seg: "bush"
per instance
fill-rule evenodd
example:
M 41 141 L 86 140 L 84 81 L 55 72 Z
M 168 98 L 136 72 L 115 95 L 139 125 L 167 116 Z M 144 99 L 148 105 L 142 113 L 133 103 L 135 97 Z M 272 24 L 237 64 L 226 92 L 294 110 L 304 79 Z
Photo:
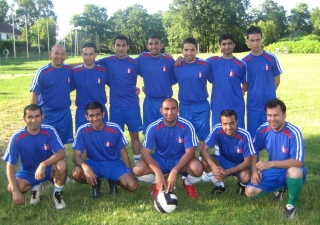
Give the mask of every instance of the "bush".
M 283 48 L 286 47 L 289 54 L 290 53 L 320 53 L 320 42 L 319 40 L 315 40 L 315 37 L 309 37 L 315 35 L 310 35 L 302 39 L 301 41 L 284 41 L 271 44 L 264 48 L 265 50 L 276 53 L 276 51 L 277 47 L 280 51 L 281 52 L 283 52 Z

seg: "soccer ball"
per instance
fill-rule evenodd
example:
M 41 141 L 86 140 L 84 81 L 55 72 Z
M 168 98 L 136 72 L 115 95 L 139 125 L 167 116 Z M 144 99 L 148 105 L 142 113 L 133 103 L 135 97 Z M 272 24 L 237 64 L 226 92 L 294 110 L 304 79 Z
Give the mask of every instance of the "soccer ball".
M 154 200 L 154 206 L 158 212 L 165 213 L 169 213 L 173 212 L 176 209 L 178 202 L 177 196 L 170 192 L 163 191 L 159 193 L 158 194 Z

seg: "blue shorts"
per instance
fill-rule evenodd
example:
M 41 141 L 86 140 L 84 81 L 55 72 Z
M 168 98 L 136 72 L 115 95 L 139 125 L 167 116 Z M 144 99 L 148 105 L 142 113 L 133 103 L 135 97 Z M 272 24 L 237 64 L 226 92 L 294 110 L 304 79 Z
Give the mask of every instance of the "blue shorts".
M 140 112 L 140 107 L 120 107 L 110 106 L 110 122 L 117 123 L 124 132 L 124 125 L 126 124 L 130 132 L 138 132 L 142 130 L 142 122 Z
M 130 169 L 126 167 L 122 160 L 112 161 L 105 161 L 97 162 L 89 159 L 84 162 L 88 165 L 89 165 L 94 172 L 97 176 L 99 178 L 104 178 L 110 181 L 118 181 L 119 178 L 123 175 L 127 173 L 132 173 Z
M 145 134 L 147 127 L 152 123 L 160 118 L 162 118 L 162 115 L 160 111 L 162 101 L 164 100 L 162 99 L 157 99 L 151 98 L 146 96 L 144 100 L 143 107 L 143 134 Z
M 204 141 L 208 136 L 210 132 L 210 107 L 208 101 L 191 105 L 181 104 L 180 102 L 180 109 L 179 116 L 191 122 L 194 127 L 199 140 Z
M 221 122 L 220 119 L 220 114 L 216 114 L 212 113 L 212 127 L 213 127 L 217 124 Z M 238 127 L 240 127 L 244 129 L 245 129 L 244 116 L 245 115 L 241 115 L 237 114 L 238 122 Z
M 68 144 L 73 142 L 74 141 L 73 134 L 73 128 L 71 112 L 70 108 L 68 108 L 64 110 L 54 111 L 43 111 L 44 117 L 44 119 L 42 123 L 45 124 L 53 126 L 56 130 L 63 144 Z
M 52 183 L 53 183 L 53 180 L 51 176 L 51 172 L 52 166 L 48 166 L 47 168 L 46 166 L 45 176 L 46 177 L 40 180 L 36 180 L 35 177 L 35 169 L 34 171 L 24 170 L 20 170 L 16 173 L 16 177 L 22 179 L 27 180 L 30 184 L 32 186 L 42 183 L 48 180 Z
M 265 170 L 261 171 L 262 175 L 262 179 L 261 179 L 259 184 L 256 187 L 253 183 L 249 182 L 248 185 L 251 186 L 262 189 L 263 191 L 268 192 L 274 191 L 275 189 L 280 188 L 287 185 L 287 173 L 288 169 L 286 168 L 272 168 Z M 305 182 L 306 178 L 306 172 L 307 172 L 305 167 L 302 167 L 301 169 L 303 173 L 303 182 Z
M 257 130 L 263 123 L 267 122 L 267 118 L 266 113 L 265 111 L 255 111 L 247 110 L 247 129 L 253 139 L 255 135 Z
M 213 158 L 214 157 L 218 160 L 220 167 L 221 167 L 226 170 L 237 166 L 241 163 L 237 163 L 231 162 L 224 158 L 223 156 L 219 155 L 212 154 Z M 231 174 L 228 176 L 233 175 L 231 176 L 235 176 L 239 173 L 233 173 L 235 174 Z
M 86 110 L 84 109 L 77 108 L 76 111 L 75 119 L 76 127 L 76 132 L 80 126 L 84 124 L 88 123 L 88 121 L 85 116 L 86 116 Z M 103 105 L 105 115 L 103 119 L 104 122 L 107 122 L 108 120 L 108 115 L 106 107 Z
M 171 159 L 166 159 L 157 154 L 154 153 L 151 155 L 155 161 L 158 165 L 163 174 L 169 174 L 174 167 L 178 164 L 181 158 L 177 159 L 169 160 Z M 188 175 L 185 173 L 179 173 L 185 176 Z

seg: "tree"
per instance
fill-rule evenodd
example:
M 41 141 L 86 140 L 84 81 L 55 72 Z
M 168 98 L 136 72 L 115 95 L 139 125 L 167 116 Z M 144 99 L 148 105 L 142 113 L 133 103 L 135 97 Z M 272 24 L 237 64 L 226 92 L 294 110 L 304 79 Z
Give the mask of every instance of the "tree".
M 7 0 L 0 0 L 0 22 L 5 22 L 7 14 L 8 14 L 9 6 L 7 2 L 5 1 Z
M 289 22 L 291 28 L 295 31 L 299 30 L 299 29 L 307 32 L 310 33 L 312 29 L 310 19 L 310 13 L 308 9 L 308 5 L 305 3 L 298 3 L 295 8 L 291 9 L 291 14 L 288 18 Z
M 260 21 L 256 24 L 261 28 L 263 35 L 263 46 L 268 46 L 268 45 L 273 43 L 277 41 L 278 39 L 277 34 L 276 27 L 273 21 Z
M 32 43 L 36 44 L 37 46 L 38 42 L 38 28 L 39 30 L 40 45 L 42 46 L 45 46 L 45 49 L 48 49 L 48 40 L 47 25 L 48 23 L 49 37 L 49 47 L 55 44 L 56 40 L 56 22 L 54 19 L 50 18 L 40 18 L 30 29 L 30 34 L 28 39 L 30 39 Z M 25 32 L 26 31 L 23 31 L 23 35 Z
M 313 28 L 313 33 L 316 35 L 320 36 L 320 11 L 319 7 L 316 7 L 312 12 L 310 15 L 311 15 L 311 16 L 310 20 Z

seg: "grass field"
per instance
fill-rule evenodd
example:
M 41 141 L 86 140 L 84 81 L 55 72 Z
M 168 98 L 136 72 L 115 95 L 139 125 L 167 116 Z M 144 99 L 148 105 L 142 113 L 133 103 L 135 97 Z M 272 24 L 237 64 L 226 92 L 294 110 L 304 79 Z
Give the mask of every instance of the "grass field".
M 7 182 L 5 172 L 5 162 L 0 162 L 0 224 L 137 224 L 319 224 L 320 192 L 320 93 L 319 89 L 320 79 L 319 73 L 320 69 L 320 54 L 279 54 L 278 56 L 283 72 L 281 79 L 281 83 L 277 92 L 279 97 L 287 104 L 287 121 L 291 122 L 300 128 L 304 136 L 306 151 L 305 164 L 308 170 L 307 180 L 299 199 L 296 219 L 290 222 L 282 217 L 283 208 L 286 203 L 288 196 L 286 195 L 284 202 L 274 202 L 271 195 L 253 201 L 243 196 L 235 195 L 236 181 L 232 178 L 226 178 L 225 182 L 227 189 L 221 196 L 212 198 L 209 194 L 212 188 L 212 184 L 203 182 L 196 184 L 200 199 L 196 200 L 188 198 L 180 180 L 178 181 L 176 193 L 179 200 L 178 207 L 172 214 L 160 214 L 153 208 L 153 199 L 149 197 L 152 185 L 139 182 L 139 187 L 135 193 L 129 193 L 121 189 L 117 196 L 109 196 L 107 182 L 103 181 L 102 186 L 102 198 L 96 201 L 91 200 L 91 189 L 89 185 L 83 185 L 76 183 L 70 183 L 65 186 L 63 196 L 68 208 L 60 211 L 55 210 L 51 198 L 53 188 L 51 184 L 47 183 L 40 203 L 34 206 L 27 204 L 23 206 L 17 206 L 12 203 L 11 197 L 6 190 Z M 0 66 L 0 156 L 4 151 L 10 138 L 15 131 L 25 125 L 22 119 L 22 108 L 29 103 L 29 88 L 33 74 L 40 66 L 50 61 L 25 62 L 21 61 L 17 62 L 9 60 Z M 67 160 L 69 167 L 69 175 L 73 165 L 71 147 L 67 144 Z M 68 63 L 80 62 L 81 58 L 73 58 L 66 61 Z M 174 97 L 177 97 L 178 86 L 174 86 Z M 208 58 L 208 54 L 199 54 L 199 58 Z M 143 84 L 139 77 L 137 86 L 142 88 Z M 127 149 L 132 158 L 132 150 L 130 144 Z M 140 93 L 140 101 L 143 102 L 144 93 Z M 72 109 L 74 114 L 74 93 L 72 93 L 73 104 Z M 235 54 L 240 58 L 247 53 Z M 31 195 L 25 194 L 28 203 Z M 208 90 L 212 89 L 209 84 Z M 128 132 L 124 131 L 128 137 Z

